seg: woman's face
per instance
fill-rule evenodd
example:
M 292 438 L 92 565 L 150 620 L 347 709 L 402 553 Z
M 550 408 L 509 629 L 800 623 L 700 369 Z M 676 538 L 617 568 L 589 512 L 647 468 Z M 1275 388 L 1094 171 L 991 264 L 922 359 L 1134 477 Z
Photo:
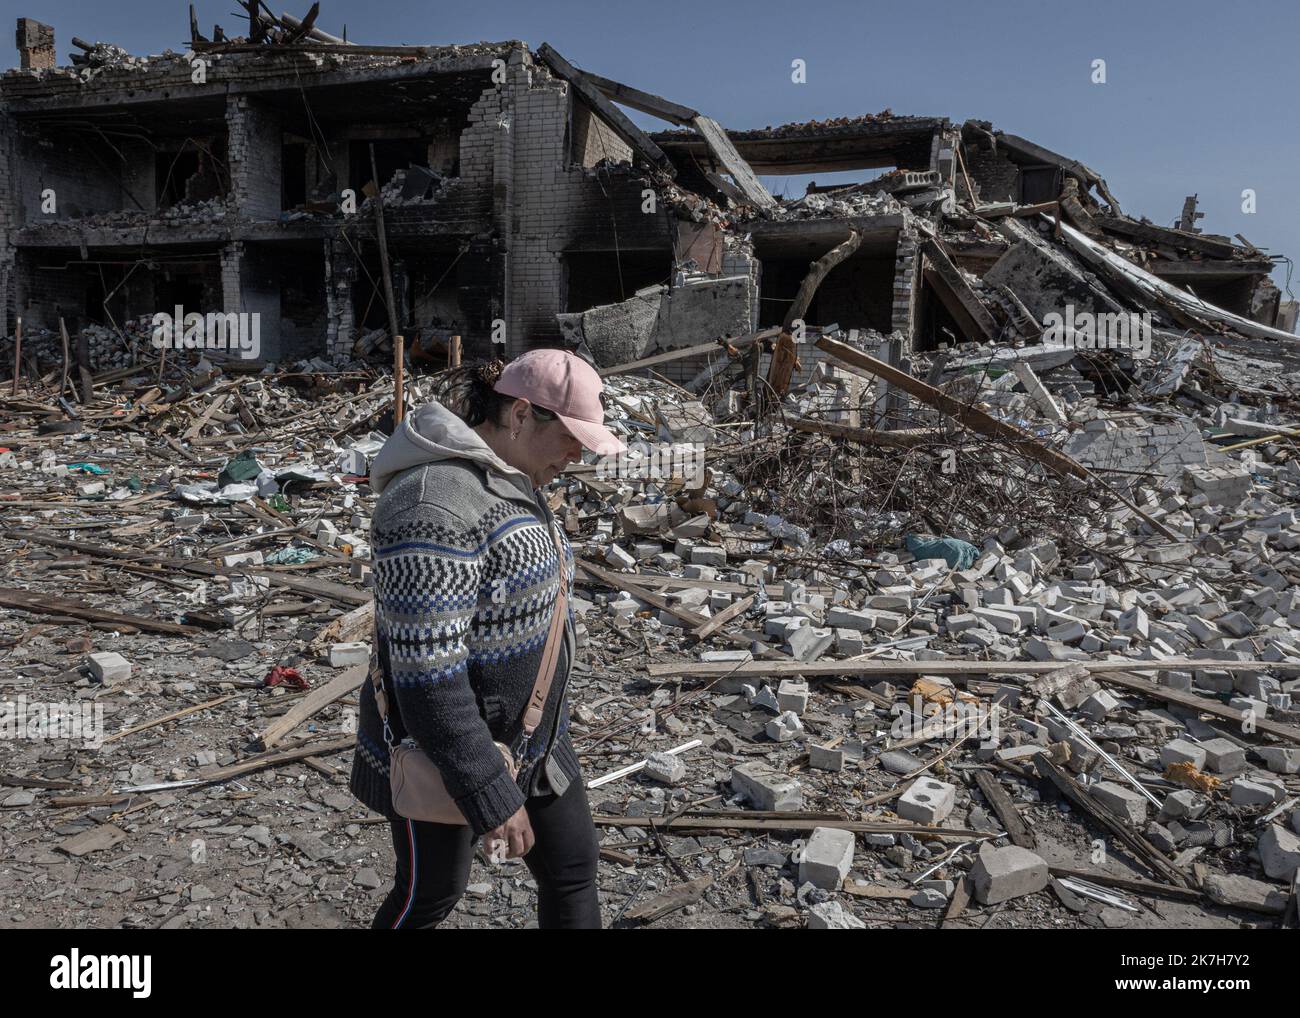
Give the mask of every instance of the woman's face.
M 509 417 L 512 432 L 519 436 L 510 442 L 510 456 L 506 457 L 508 463 L 528 475 L 536 487 L 541 487 L 553 480 L 565 466 L 581 459 L 583 445 L 571 435 L 560 420 L 543 420 L 535 416 L 528 401 L 519 398 L 512 407 Z

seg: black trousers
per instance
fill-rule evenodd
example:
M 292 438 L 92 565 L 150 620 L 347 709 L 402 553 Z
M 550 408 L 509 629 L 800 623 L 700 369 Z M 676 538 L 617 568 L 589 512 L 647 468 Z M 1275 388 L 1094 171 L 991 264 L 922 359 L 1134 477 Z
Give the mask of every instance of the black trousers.
M 601 920 L 596 891 L 598 842 L 582 780 L 574 780 L 562 796 L 547 795 L 528 798 L 525 807 L 535 835 L 534 847 L 523 859 L 538 883 L 540 928 L 599 929 Z M 436 928 L 461 898 L 468 883 L 476 840 L 467 826 L 406 820 L 391 823 L 396 862 L 395 883 L 372 922 L 372 929 Z

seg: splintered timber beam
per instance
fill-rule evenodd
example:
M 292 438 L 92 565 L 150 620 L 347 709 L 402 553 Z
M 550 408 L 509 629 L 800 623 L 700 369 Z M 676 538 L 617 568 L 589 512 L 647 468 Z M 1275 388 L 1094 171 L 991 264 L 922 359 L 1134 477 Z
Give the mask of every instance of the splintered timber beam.
M 725 130 L 717 121 L 701 114 L 692 118 L 692 124 L 707 144 L 711 153 L 723 169 L 732 176 L 737 188 L 748 202 L 763 208 L 773 208 L 777 203 L 759 180 L 750 166 L 735 148 Z
M 862 233 L 851 229 L 847 238 L 811 264 L 791 306 L 787 311 L 769 366 L 767 382 L 774 397 L 780 399 L 788 389 L 791 377 L 798 363 L 792 333 L 795 323 L 800 321 L 806 313 L 819 286 L 832 269 L 849 258 L 862 243 Z
M 675 176 L 675 168 L 670 159 L 651 138 L 638 128 L 608 99 L 588 76 L 566 60 L 546 42 L 537 49 L 537 55 L 561 78 L 568 82 L 588 104 L 604 118 L 619 136 L 648 161 L 670 176 Z
M 950 395 L 918 378 L 843 343 L 822 336 L 816 343 L 819 348 L 846 363 L 868 371 L 929 406 L 976 432 L 1003 441 L 1013 451 L 1062 475 L 1094 484 L 1103 489 L 1164 537 L 1177 542 L 1182 538 L 1074 459 L 1042 444 L 1026 432 Z

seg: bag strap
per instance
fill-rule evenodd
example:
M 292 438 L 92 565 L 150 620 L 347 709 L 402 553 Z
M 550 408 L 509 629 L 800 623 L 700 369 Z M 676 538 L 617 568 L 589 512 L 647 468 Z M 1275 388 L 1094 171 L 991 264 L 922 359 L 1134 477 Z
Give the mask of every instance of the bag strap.
M 555 675 L 562 635 L 567 623 L 568 591 L 567 560 L 558 530 L 552 528 L 551 532 L 556 547 L 559 577 L 559 587 L 553 613 L 536 679 L 523 718 L 523 740 L 526 745 L 540 724 L 545 706 Z M 389 723 L 388 699 L 383 683 L 382 668 L 379 661 L 377 623 L 377 616 L 374 622 L 373 639 L 376 650 L 371 659 L 369 673 L 387 744 L 392 750 L 394 742 Z
M 525 741 L 531 738 L 541 722 L 544 708 L 557 668 L 561 638 L 567 623 L 568 578 L 566 571 L 567 562 L 557 523 L 552 532 L 557 554 L 559 585 L 553 614 L 536 680 L 523 717 L 523 729 Z

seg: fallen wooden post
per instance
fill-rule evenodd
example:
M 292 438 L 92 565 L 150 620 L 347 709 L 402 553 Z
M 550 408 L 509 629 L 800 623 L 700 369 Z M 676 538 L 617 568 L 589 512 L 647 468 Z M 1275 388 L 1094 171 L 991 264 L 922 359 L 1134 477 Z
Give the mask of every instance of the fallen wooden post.
M 1136 514 L 1145 522 L 1168 539 L 1178 541 L 1181 537 L 1120 493 L 1086 467 L 1065 454 L 1041 444 L 1030 434 L 948 394 L 903 371 L 840 342 L 823 337 L 816 342 L 819 348 L 844 362 L 871 372 L 920 401 L 976 432 L 1001 441 L 1018 454 L 1043 465 L 1059 474 L 1096 484 Z
M 323 686 L 313 689 L 298 703 L 282 717 L 262 732 L 258 739 L 259 744 L 263 750 L 268 750 L 298 726 L 327 706 L 357 689 L 364 683 L 368 674 L 368 665 L 362 664 L 347 669 Z

